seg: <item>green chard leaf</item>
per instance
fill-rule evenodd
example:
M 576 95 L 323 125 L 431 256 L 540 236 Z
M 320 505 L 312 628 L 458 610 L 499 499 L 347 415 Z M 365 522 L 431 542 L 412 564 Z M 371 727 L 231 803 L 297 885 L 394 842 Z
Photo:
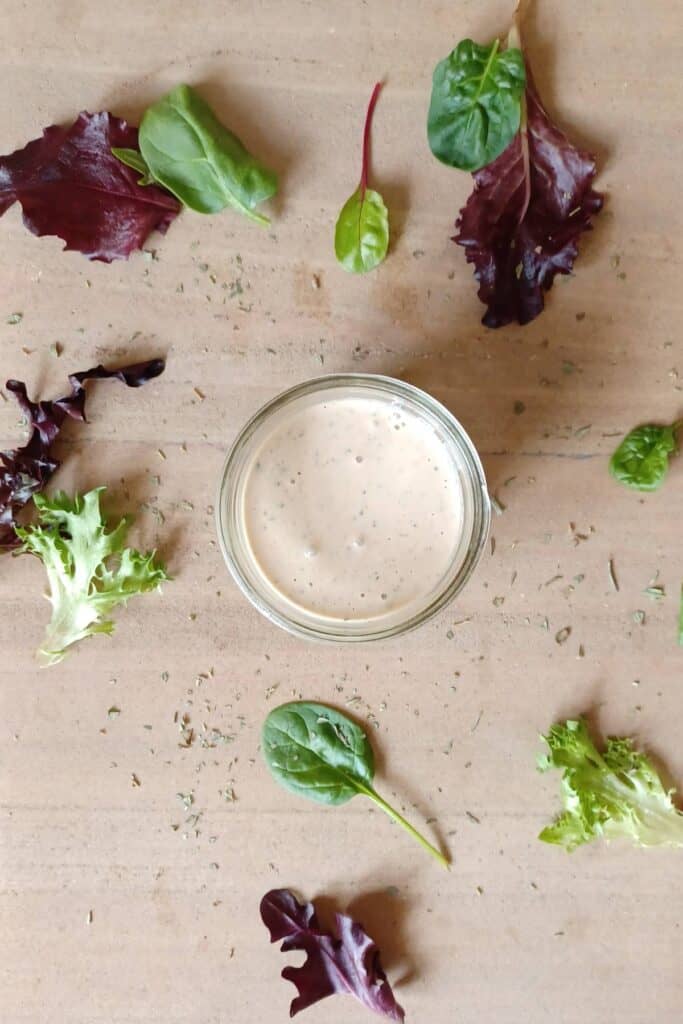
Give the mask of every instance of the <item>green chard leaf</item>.
M 250 155 L 238 138 L 221 124 L 207 103 L 188 85 L 180 85 L 146 110 L 139 129 L 140 155 L 133 150 L 113 150 L 116 156 L 170 191 L 186 206 L 200 213 L 211 214 L 230 206 L 261 224 L 267 225 L 270 220 L 254 209 L 262 202 L 274 195 L 277 189 L 277 177 Z
M 679 426 L 678 422 L 670 426 L 643 425 L 632 430 L 623 440 L 612 456 L 609 465 L 612 476 L 625 485 L 641 491 L 654 491 L 660 487 L 668 471 L 669 455 L 677 451 L 676 432 Z
M 346 270 L 353 273 L 364 273 L 371 270 L 383 261 L 388 250 L 389 234 L 388 212 L 380 193 L 368 188 L 370 127 L 381 84 L 377 82 L 371 97 L 366 116 L 363 138 L 362 170 L 359 186 L 342 207 L 335 229 L 335 252 L 337 259 Z
M 655 767 L 646 755 L 635 750 L 629 738 L 609 738 L 604 753 L 599 752 L 590 737 L 584 719 L 554 725 L 547 736 L 543 737 L 549 748 L 549 754 L 539 760 L 539 768 L 543 771 L 556 768 L 562 772 L 562 794 L 565 811 L 553 824 L 543 829 L 539 836 L 542 841 L 563 846 L 570 851 L 601 836 L 607 840 L 624 837 L 641 846 L 683 846 L 683 814 L 673 805 L 672 792 L 665 790 Z
M 354 273 L 364 273 L 373 269 L 384 260 L 388 246 L 388 212 L 380 193 L 367 188 L 363 191 L 360 185 L 343 206 L 338 219 L 335 232 L 335 253 L 338 260 L 347 271 Z
M 87 637 L 100 633 L 110 634 L 115 626 L 109 617 L 116 604 L 125 604 L 130 597 L 158 588 L 168 577 L 163 567 L 155 561 L 154 552 L 144 554 L 123 546 L 131 521 L 125 517 L 108 533 L 100 507 L 100 496 L 105 488 L 101 487 L 72 498 L 61 491 L 50 497 L 36 493 L 34 500 L 38 513 L 38 522 L 16 530 L 23 543 L 22 551 L 33 553 L 41 559 L 47 571 L 52 617 L 38 655 L 44 664 L 54 664 L 62 660 L 70 646 Z
M 473 172 L 489 164 L 505 150 L 519 130 L 523 97 L 526 81 L 524 58 L 520 49 L 515 47 L 501 51 L 498 39 L 486 47 L 466 38 L 435 68 L 428 119 L 428 141 L 433 154 L 444 163 L 462 170 Z
M 265 761 L 274 778 L 287 789 L 316 802 L 332 805 L 342 804 L 359 794 L 367 797 L 407 831 L 445 868 L 449 861 L 373 789 L 374 759 L 372 748 L 364 731 L 345 715 L 325 705 L 311 702 L 291 702 L 272 709 L 263 726 L 262 744 Z

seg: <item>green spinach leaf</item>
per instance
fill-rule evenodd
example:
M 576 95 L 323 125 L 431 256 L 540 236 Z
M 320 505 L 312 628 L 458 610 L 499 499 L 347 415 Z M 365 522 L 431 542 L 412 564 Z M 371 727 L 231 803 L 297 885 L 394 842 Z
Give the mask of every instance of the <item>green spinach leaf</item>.
M 667 473 L 669 455 L 677 450 L 675 434 L 680 424 L 676 423 L 670 426 L 645 425 L 636 428 L 627 435 L 613 454 L 610 461 L 610 472 L 619 481 L 629 487 L 643 491 L 653 491 L 660 487 Z
M 360 794 L 371 800 L 418 841 L 443 867 L 448 867 L 448 859 L 419 833 L 373 789 L 374 759 L 372 748 L 365 732 L 345 715 L 325 705 L 311 702 L 292 702 L 273 709 L 264 723 L 262 739 L 263 754 L 268 768 L 279 783 L 294 793 L 327 805 L 339 805 Z
M 250 155 L 238 138 L 220 123 L 211 109 L 192 88 L 186 85 L 180 85 L 146 110 L 139 131 L 140 157 L 134 156 L 135 150 L 115 151 L 119 159 L 138 170 L 147 171 L 150 178 L 170 191 L 186 206 L 200 213 L 215 213 L 229 205 L 261 224 L 268 224 L 269 220 L 254 209 L 277 191 L 277 177 Z
M 347 271 L 354 273 L 363 273 L 371 270 L 383 261 L 387 253 L 389 238 L 388 212 L 380 193 L 368 188 L 370 124 L 381 86 L 377 82 L 371 97 L 366 116 L 363 138 L 362 169 L 359 186 L 342 207 L 335 229 L 335 253 L 338 260 Z
M 428 118 L 428 141 L 433 154 L 442 162 L 465 171 L 476 171 L 490 163 L 505 150 L 520 128 L 522 102 L 526 81 L 524 58 L 520 49 L 512 48 L 501 51 L 498 38 L 487 47 L 465 38 L 435 69 Z

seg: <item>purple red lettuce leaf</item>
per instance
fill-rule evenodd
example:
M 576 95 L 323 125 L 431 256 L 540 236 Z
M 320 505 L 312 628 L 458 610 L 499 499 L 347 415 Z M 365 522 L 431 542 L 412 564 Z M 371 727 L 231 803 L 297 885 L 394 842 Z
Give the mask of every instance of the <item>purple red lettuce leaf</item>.
M 167 191 L 154 185 L 142 186 L 138 184 L 139 173 L 119 161 L 111 152 L 112 147 L 137 148 L 138 133 L 136 128 L 106 112 L 91 114 L 83 111 L 70 127 L 51 126 L 44 129 L 42 137 L 29 142 L 24 148 L 0 159 L 0 217 L 16 200 L 22 204 L 24 225 L 35 235 L 56 235 L 64 240 L 66 249 L 79 251 L 90 259 L 107 262 L 125 257 L 141 247 L 154 228 L 164 233 L 181 208 L 179 202 Z
M 538 96 L 527 65 L 526 122 L 505 151 L 495 161 L 473 174 L 475 186 L 456 223 L 457 234 L 453 240 L 465 248 L 467 261 L 474 264 L 479 297 L 488 307 L 482 322 L 493 329 L 514 321 L 524 325 L 540 314 L 544 307 L 544 292 L 550 289 L 556 273 L 569 274 L 578 253 L 578 240 L 581 233 L 591 228 L 591 218 L 603 205 L 602 196 L 591 187 L 596 171 L 595 160 L 590 154 L 573 146 L 562 131 L 552 123 Z
M 35 494 L 42 491 L 60 464 L 51 453 L 51 448 L 66 418 L 85 421 L 86 384 L 87 380 L 116 378 L 130 387 L 138 387 L 162 373 L 165 366 L 164 359 L 154 359 L 114 370 L 107 370 L 101 365 L 69 376 L 70 394 L 53 401 L 34 402 L 28 397 L 25 384 L 16 380 L 7 380 L 6 387 L 15 397 L 28 422 L 31 433 L 28 442 L 21 448 L 0 452 L 0 548 L 12 547 L 19 543 L 15 532 L 16 516 Z
M 271 942 L 282 940 L 281 951 L 304 950 L 307 958 L 301 967 L 286 966 L 282 972 L 282 977 L 294 983 L 298 991 L 290 1006 L 290 1017 L 330 995 L 337 993 L 352 994 L 368 1008 L 392 1020 L 404 1021 L 404 1012 L 395 999 L 380 962 L 380 954 L 376 945 L 360 925 L 350 917 L 339 913 L 335 914 L 337 937 L 320 929 L 313 903 L 300 904 L 288 889 L 269 891 L 261 900 L 260 913 L 270 933 Z

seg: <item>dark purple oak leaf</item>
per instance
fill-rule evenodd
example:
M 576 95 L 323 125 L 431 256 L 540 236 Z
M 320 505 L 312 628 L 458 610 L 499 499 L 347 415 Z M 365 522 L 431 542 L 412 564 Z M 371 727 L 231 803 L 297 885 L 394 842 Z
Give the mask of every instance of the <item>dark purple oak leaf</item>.
M 281 951 L 304 950 L 307 958 L 301 967 L 284 967 L 282 977 L 293 982 L 299 993 L 290 1004 L 290 1016 L 335 993 L 352 994 L 370 1010 L 396 1021 L 404 1021 L 404 1011 L 396 1001 L 381 965 L 379 949 L 362 927 L 349 916 L 337 913 L 335 917 L 338 936 L 321 930 L 312 903 L 300 904 L 288 889 L 269 891 L 261 901 L 260 910 L 263 921 L 270 933 L 271 942 L 282 940 Z
M 544 309 L 544 292 L 550 289 L 557 273 L 570 274 L 578 252 L 578 240 L 581 233 L 591 228 L 591 217 L 599 212 L 603 204 L 603 197 L 591 187 L 596 171 L 595 160 L 590 154 L 573 146 L 562 131 L 553 124 L 538 97 L 527 64 L 526 122 L 505 151 L 497 159 L 474 174 L 475 187 L 456 222 L 457 233 L 453 240 L 465 248 L 467 262 L 474 264 L 479 298 L 488 307 L 482 321 L 488 327 L 496 328 L 514 321 L 525 324 L 537 317 Z
M 154 229 L 164 233 L 181 208 L 179 202 L 167 191 L 154 185 L 142 186 L 138 184 L 139 173 L 121 162 L 111 152 L 112 147 L 137 148 L 138 129 L 106 112 L 92 114 L 83 111 L 70 127 L 51 126 L 44 129 L 42 137 L 29 142 L 24 148 L 0 159 L 0 217 L 16 200 L 22 205 L 24 225 L 35 235 L 57 235 L 65 241 L 65 249 L 79 251 L 90 259 L 108 262 L 121 258 L 140 248 Z
M 32 402 L 28 397 L 25 384 L 16 380 L 7 380 L 6 387 L 15 397 L 28 422 L 31 433 L 28 442 L 20 448 L 0 452 L 0 548 L 11 548 L 19 543 L 14 529 L 18 512 L 28 503 L 34 494 L 42 491 L 60 463 L 51 453 L 51 448 L 66 418 L 85 421 L 86 384 L 87 380 L 116 378 L 130 387 L 138 387 L 162 373 L 165 366 L 164 359 L 154 359 L 114 370 L 107 370 L 101 365 L 69 376 L 70 394 L 53 401 Z

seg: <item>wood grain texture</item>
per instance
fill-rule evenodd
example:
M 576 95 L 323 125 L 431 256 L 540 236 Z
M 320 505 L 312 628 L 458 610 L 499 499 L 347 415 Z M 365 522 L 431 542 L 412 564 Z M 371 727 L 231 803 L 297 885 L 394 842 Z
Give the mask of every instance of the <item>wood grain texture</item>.
M 278 977 L 286 959 L 271 946 L 257 912 L 261 895 L 277 884 L 357 913 L 378 943 L 408 1021 L 521 1024 L 673 1024 L 681 1019 L 681 854 L 596 845 L 569 856 L 534 839 L 559 806 L 557 779 L 535 774 L 536 737 L 558 717 L 588 710 L 597 729 L 639 736 L 683 788 L 681 689 L 683 654 L 677 645 L 682 469 L 676 462 L 662 493 L 639 497 L 610 481 L 606 463 L 619 435 L 641 420 L 671 421 L 681 414 L 681 165 L 680 12 L 669 2 L 539 0 L 527 21 L 528 51 L 541 94 L 562 127 L 597 153 L 606 208 L 583 243 L 573 278 L 556 283 L 543 316 L 525 328 L 485 331 L 470 269 L 448 236 L 471 182 L 430 158 L 424 130 L 432 67 L 459 38 L 503 32 L 510 4 L 397 0 L 336 4 L 287 0 L 100 3 L 4 0 L 0 150 L 7 153 L 83 108 L 137 118 L 147 103 L 180 80 L 196 84 L 228 124 L 282 177 L 270 231 L 228 213 L 207 219 L 187 212 L 149 246 L 158 257 L 100 266 L 25 232 L 16 207 L 0 220 L 0 340 L 3 376 L 25 378 L 34 394 L 58 395 L 69 370 L 166 353 L 167 373 L 138 393 L 105 382 L 91 389 L 88 426 L 65 430 L 60 487 L 109 485 L 114 509 L 137 512 L 136 542 L 159 545 L 176 580 L 120 613 L 114 639 L 95 638 L 54 669 L 38 671 L 32 658 L 47 615 L 40 564 L 4 557 L 0 579 L 2 1024 L 240 1024 L 286 1020 L 293 988 Z M 491 488 L 506 508 L 494 522 L 495 548 L 460 599 L 431 623 L 401 640 L 352 649 L 310 645 L 279 632 L 250 608 L 229 579 L 217 546 L 211 510 L 226 449 L 247 417 L 279 390 L 321 372 L 352 369 L 397 374 L 429 390 L 460 417 L 482 453 Z M 379 786 L 452 850 L 455 865 L 448 876 L 362 800 L 332 811 L 307 804 L 275 787 L 259 757 L 259 726 L 271 706 L 294 695 L 337 703 L 369 722 L 380 756 Z M 386 77 L 373 128 L 373 179 L 389 206 L 394 238 L 387 263 L 365 278 L 349 277 L 334 262 L 335 216 L 358 177 L 363 113 L 372 82 Z M 307 1024 L 361 1024 L 369 1015 L 349 1000 L 335 999 L 307 1011 Z M 14 405 L 0 401 L 2 447 L 23 436 Z M 198 741 L 183 750 L 174 713 L 188 713 Z M 667 598 L 655 604 L 642 592 L 658 570 Z M 202 746 L 203 724 L 235 738 L 216 747 Z M 194 828 L 177 794 L 194 793 Z M 610 585 L 608 559 L 613 558 L 621 589 Z M 562 647 L 553 638 L 565 625 L 573 631 Z

